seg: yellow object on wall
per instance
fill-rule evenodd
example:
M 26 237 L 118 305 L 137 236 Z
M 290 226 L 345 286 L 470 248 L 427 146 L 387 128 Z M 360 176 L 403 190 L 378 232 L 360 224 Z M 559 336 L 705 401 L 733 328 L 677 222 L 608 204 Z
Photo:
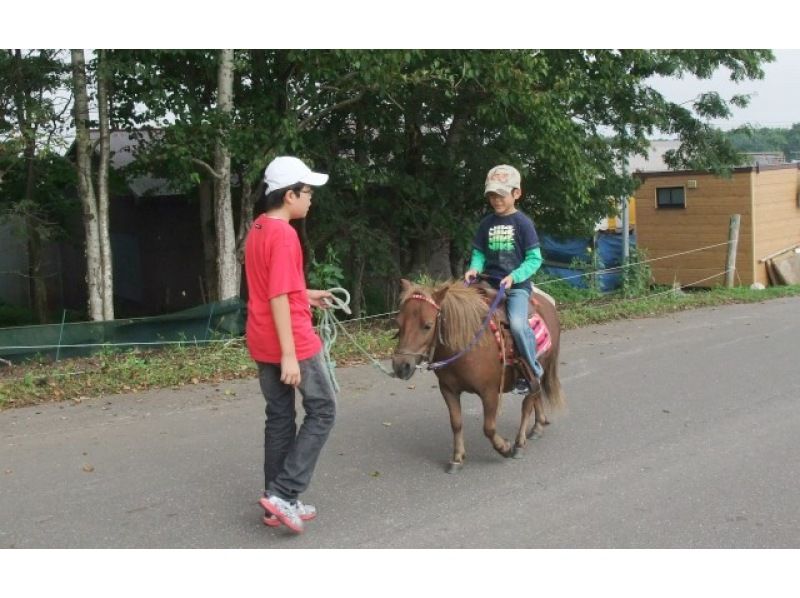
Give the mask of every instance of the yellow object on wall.
M 629 197 L 628 204 L 629 224 L 630 228 L 635 228 L 636 220 L 635 197 Z M 622 217 L 621 216 L 608 216 L 608 230 L 622 230 Z

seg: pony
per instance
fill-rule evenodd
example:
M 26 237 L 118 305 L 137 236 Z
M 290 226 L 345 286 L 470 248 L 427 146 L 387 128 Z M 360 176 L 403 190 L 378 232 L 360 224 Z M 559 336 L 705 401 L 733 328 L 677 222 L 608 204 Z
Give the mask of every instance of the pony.
M 518 371 L 504 357 L 503 336 L 481 329 L 489 311 L 486 292 L 473 286 L 465 286 L 463 281 L 451 281 L 436 288 L 420 286 L 403 279 L 398 316 L 398 343 L 392 357 L 392 367 L 396 377 L 408 381 L 422 362 L 433 363 L 441 392 L 448 409 L 453 436 L 453 450 L 447 473 L 455 473 L 462 468 L 466 457 L 460 396 L 464 392 L 478 394 L 483 404 L 483 431 L 496 451 L 505 457 L 520 457 L 528 439 L 540 437 L 549 420 L 544 413 L 542 395 L 546 398 L 549 407 L 559 410 L 566 405 L 558 375 L 560 328 L 555 302 L 546 294 L 535 289 L 530 299 L 549 330 L 551 342 L 549 349 L 536 356 L 545 370 L 540 384 L 533 378 L 530 392 L 523 398 L 520 425 L 513 445 L 496 431 L 496 421 L 502 393 L 512 390 Z M 491 317 L 499 327 L 501 314 L 506 315 L 503 305 Z

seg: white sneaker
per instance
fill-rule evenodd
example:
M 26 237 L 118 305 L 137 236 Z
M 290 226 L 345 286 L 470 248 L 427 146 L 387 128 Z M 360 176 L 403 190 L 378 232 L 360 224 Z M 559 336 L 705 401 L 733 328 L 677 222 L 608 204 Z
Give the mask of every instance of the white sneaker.
M 317 515 L 317 510 L 315 506 L 311 505 L 307 505 L 298 500 L 295 505 L 297 511 L 301 520 L 305 522 L 314 519 Z M 264 524 L 270 527 L 277 527 L 281 525 L 281 523 L 279 519 L 268 511 L 263 517 L 262 520 Z M 266 500 L 265 498 L 261 500 Z
M 297 506 L 275 495 L 261 498 L 259 502 L 264 509 L 269 513 L 273 515 L 282 523 L 292 531 L 296 533 L 302 533 L 303 529 L 303 522 L 298 511 Z
M 515 387 L 513 390 L 513 394 L 525 395 L 529 394 L 531 391 L 530 385 L 524 377 L 521 377 L 516 380 Z

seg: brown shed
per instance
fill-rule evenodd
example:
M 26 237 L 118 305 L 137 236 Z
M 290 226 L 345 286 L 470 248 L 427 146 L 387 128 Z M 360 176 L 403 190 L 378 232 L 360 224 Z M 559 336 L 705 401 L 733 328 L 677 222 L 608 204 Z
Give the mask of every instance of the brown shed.
M 682 286 L 709 287 L 724 284 L 730 219 L 734 213 L 741 216 L 734 285 L 749 285 L 756 281 L 768 285 L 766 265 L 762 260 L 771 254 L 800 244 L 800 163 L 736 168 L 729 179 L 699 171 L 678 171 L 637 173 L 642 183 L 635 193 L 637 218 L 637 245 L 646 251 L 656 284 L 672 284 L 677 281 Z

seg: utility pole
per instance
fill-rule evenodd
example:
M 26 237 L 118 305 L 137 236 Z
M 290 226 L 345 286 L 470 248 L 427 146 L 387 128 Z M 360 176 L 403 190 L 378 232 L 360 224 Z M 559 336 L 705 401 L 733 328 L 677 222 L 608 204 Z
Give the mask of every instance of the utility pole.
M 626 190 L 621 199 L 622 215 L 621 213 L 622 225 L 622 260 L 623 268 L 627 267 L 629 259 L 629 227 L 630 227 L 628 206 L 629 198 Z M 621 158 L 621 174 L 623 179 L 627 178 L 627 149 L 626 144 L 627 130 L 627 126 L 623 126 L 621 134 L 620 146 Z
M 622 240 L 623 246 L 622 250 L 623 266 L 627 266 L 629 259 L 629 212 L 628 208 L 629 198 L 627 193 L 624 193 L 622 197 Z M 627 177 L 627 156 L 623 156 L 622 163 L 622 176 Z

